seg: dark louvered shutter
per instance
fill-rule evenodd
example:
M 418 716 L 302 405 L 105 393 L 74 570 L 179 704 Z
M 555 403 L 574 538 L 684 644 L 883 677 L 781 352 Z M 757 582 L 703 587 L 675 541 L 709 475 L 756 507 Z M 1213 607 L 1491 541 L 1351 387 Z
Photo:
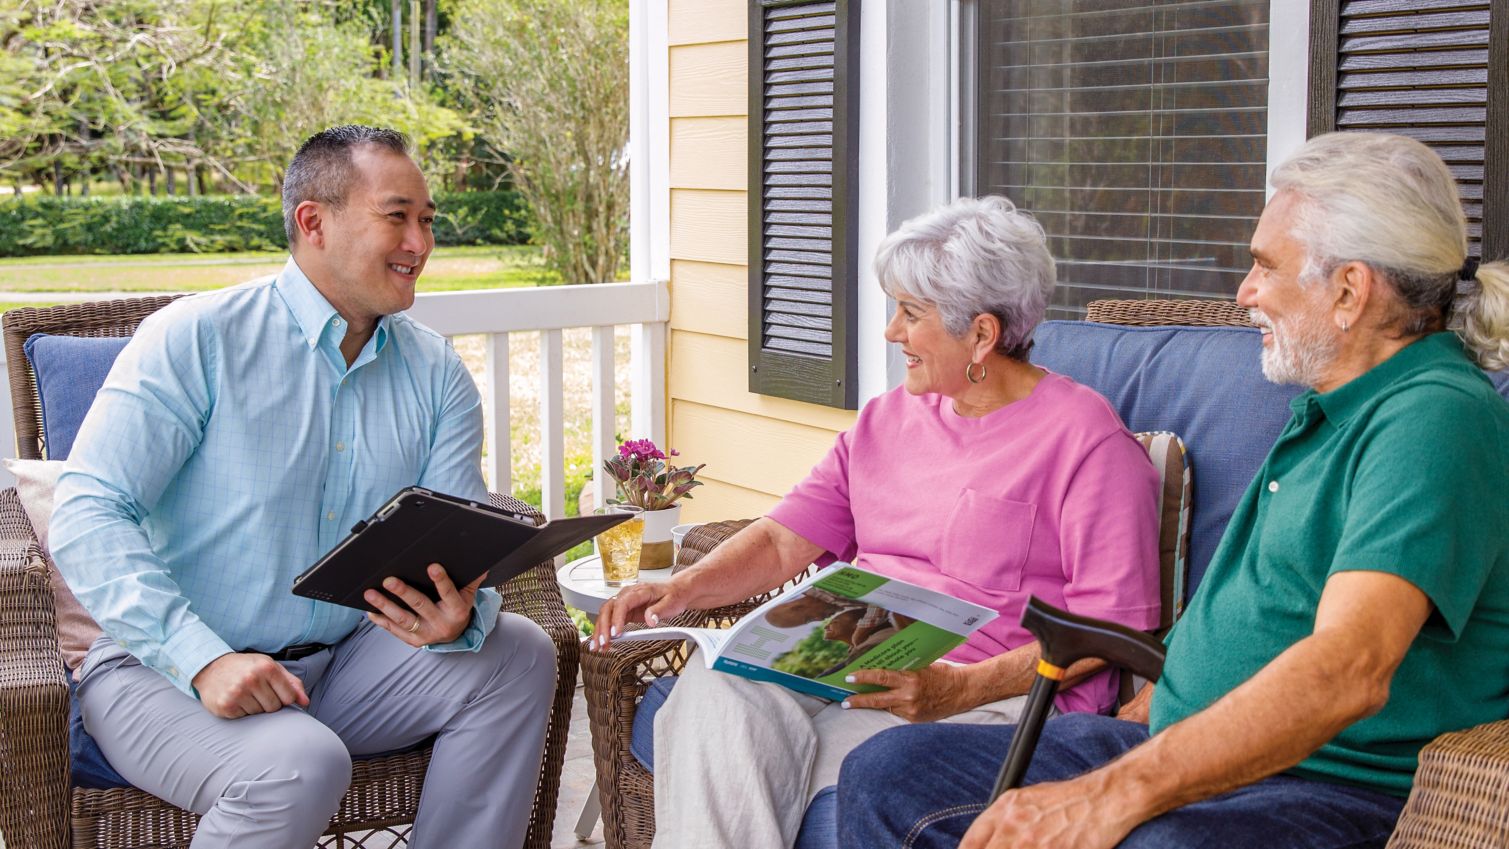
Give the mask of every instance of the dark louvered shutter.
M 1312 48 L 1313 74 L 1309 131 L 1313 135 L 1334 130 L 1375 130 L 1411 136 L 1431 146 L 1441 155 L 1457 178 L 1469 225 L 1470 255 L 1502 257 L 1509 255 L 1509 233 L 1504 222 L 1509 212 L 1509 44 L 1509 0 L 1466 2 L 1457 0 L 1318 0 L 1312 4 Z
M 749 348 L 751 392 L 850 409 L 857 407 L 856 278 L 858 55 L 858 0 L 804 2 L 750 0 L 750 227 Z

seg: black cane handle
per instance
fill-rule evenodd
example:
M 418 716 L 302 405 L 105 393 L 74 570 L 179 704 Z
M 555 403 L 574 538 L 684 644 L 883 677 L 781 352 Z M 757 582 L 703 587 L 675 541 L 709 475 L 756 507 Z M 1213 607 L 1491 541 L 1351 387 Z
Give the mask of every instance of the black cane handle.
M 1053 666 L 1065 668 L 1084 658 L 1100 658 L 1149 680 L 1155 680 L 1160 676 L 1166 653 L 1164 645 L 1151 635 L 1111 622 L 1076 615 L 1048 604 L 1033 596 L 1029 600 L 1021 618 L 1021 625 L 1038 638 L 1042 659 Z

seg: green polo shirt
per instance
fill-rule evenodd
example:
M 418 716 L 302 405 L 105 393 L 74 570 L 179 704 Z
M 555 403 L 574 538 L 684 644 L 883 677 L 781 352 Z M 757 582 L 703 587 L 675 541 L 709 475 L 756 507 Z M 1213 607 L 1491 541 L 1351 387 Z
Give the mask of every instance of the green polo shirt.
M 1429 597 L 1435 609 L 1398 669 L 1384 710 L 1354 724 L 1290 771 L 1301 777 L 1362 786 L 1401 796 L 1409 792 L 1421 747 L 1439 734 L 1509 717 L 1509 407 L 1470 360 L 1454 334 L 1438 333 L 1414 342 L 1365 374 L 1326 394 L 1308 391 L 1290 402 L 1294 413 L 1238 506 L 1188 610 L 1168 637 L 1169 654 L 1152 703 L 1151 729 L 1155 733 L 1207 707 L 1313 631 L 1315 611 L 1327 579 L 1336 572 L 1359 570 L 1386 572 L 1407 579 Z

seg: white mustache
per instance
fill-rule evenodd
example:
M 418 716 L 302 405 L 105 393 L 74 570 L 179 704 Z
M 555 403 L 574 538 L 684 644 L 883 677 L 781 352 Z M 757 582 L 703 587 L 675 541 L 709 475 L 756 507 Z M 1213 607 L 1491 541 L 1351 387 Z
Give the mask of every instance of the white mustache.
M 1249 317 L 1251 322 L 1258 327 L 1271 330 L 1273 326 L 1271 320 L 1260 310 L 1254 308 L 1249 310 Z

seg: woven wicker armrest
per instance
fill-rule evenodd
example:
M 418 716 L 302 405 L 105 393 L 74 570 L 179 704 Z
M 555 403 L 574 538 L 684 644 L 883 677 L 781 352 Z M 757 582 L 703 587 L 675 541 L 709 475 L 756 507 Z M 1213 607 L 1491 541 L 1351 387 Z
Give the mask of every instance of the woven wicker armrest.
M 56 637 L 53 602 L 45 560 L 33 541 L 0 540 L 0 831 L 10 849 L 66 847 L 69 803 L 68 687 Z
M 1412 791 L 1388 845 L 1389 849 L 1482 849 L 1509 845 L 1509 719 L 1439 736 L 1422 750 Z

